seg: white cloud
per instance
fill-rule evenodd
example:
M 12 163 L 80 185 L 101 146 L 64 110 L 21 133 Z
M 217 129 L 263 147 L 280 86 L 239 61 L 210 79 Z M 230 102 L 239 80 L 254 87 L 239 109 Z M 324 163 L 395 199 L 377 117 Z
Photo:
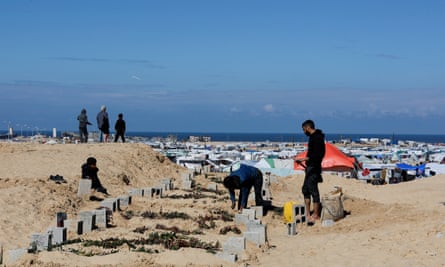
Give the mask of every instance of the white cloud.
M 267 104 L 263 106 L 263 110 L 267 112 L 274 112 L 275 109 L 273 105 L 271 104 Z
M 230 110 L 230 112 L 234 113 L 238 113 L 242 111 L 238 108 L 236 107 L 231 107 Z

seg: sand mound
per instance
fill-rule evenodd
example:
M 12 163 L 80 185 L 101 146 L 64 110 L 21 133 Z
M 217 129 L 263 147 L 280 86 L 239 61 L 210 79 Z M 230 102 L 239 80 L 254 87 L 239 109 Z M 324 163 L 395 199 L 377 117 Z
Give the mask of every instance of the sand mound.
M 112 248 L 84 247 L 80 244 L 71 246 L 78 252 L 66 249 L 25 255 L 14 265 L 19 266 L 237 266 L 245 264 L 251 266 L 319 266 L 328 264 L 332 266 L 401 266 L 444 266 L 445 243 L 445 181 L 444 176 L 437 176 L 400 184 L 376 186 L 331 175 L 324 175 L 324 181 L 320 186 L 321 193 L 327 193 L 337 186 L 342 186 L 344 193 L 344 207 L 348 215 L 330 227 L 322 227 L 319 223 L 312 227 L 298 225 L 296 236 L 288 236 L 280 209 L 286 201 L 295 200 L 303 203 L 301 194 L 302 174 L 281 178 L 271 185 L 271 192 L 276 210 L 268 212 L 262 222 L 267 225 L 269 246 L 257 247 L 250 243 L 238 262 L 231 264 L 200 248 L 183 248 L 171 250 L 159 245 L 150 246 L 151 252 L 136 252 L 129 243 Z M 117 144 L 47 145 L 26 143 L 20 144 L 0 143 L 0 242 L 4 247 L 6 260 L 10 249 L 28 247 L 32 233 L 44 232 L 49 227 L 55 225 L 55 212 L 66 211 L 69 218 L 75 218 L 80 211 L 98 208 L 99 202 L 77 197 L 77 187 L 80 176 L 80 165 L 90 156 L 96 157 L 101 181 L 113 196 L 126 194 L 128 189 L 158 185 L 162 178 L 173 178 L 176 187 L 180 187 L 181 174 L 186 171 L 144 144 Z M 224 235 L 220 234 L 220 230 L 234 225 L 232 221 L 221 220 L 221 214 L 235 215 L 229 207 L 228 194 L 221 188 L 221 192 L 192 192 L 180 190 L 169 191 L 163 199 L 134 198 L 132 205 L 113 215 L 114 227 L 81 235 L 82 240 L 107 240 L 111 238 L 126 240 L 145 239 L 150 233 L 163 231 L 162 227 L 179 231 L 209 244 L 222 243 L 230 236 L 242 236 L 233 232 Z M 201 175 L 196 177 L 196 185 L 206 189 L 208 183 L 222 178 L 223 173 L 209 176 Z M 58 184 L 48 179 L 50 175 L 62 175 L 67 182 Z M 129 185 L 121 178 L 125 175 L 130 181 Z M 170 218 L 165 214 L 175 214 L 183 215 Z M 96 193 L 97 198 L 104 197 Z M 69 236 L 72 240 L 78 236 Z

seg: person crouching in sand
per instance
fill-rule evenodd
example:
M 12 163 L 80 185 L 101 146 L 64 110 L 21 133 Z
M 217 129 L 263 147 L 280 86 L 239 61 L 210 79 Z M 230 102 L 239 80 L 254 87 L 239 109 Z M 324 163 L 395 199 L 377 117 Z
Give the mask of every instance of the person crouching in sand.
M 230 173 L 230 175 L 225 178 L 223 182 L 224 186 L 229 190 L 230 198 L 232 203 L 230 208 L 235 209 L 235 189 L 239 189 L 240 191 L 238 199 L 238 210 L 242 212 L 242 209 L 247 207 L 248 196 L 252 187 L 254 187 L 255 195 L 255 201 L 257 206 L 263 205 L 264 203 L 262 196 L 262 192 L 263 176 L 261 171 L 255 167 L 243 164 L 241 164 L 239 169 Z
M 91 187 L 97 191 L 106 195 L 109 195 L 106 188 L 102 186 L 97 174 L 99 170 L 96 165 L 97 161 L 94 157 L 89 157 L 86 162 L 81 166 L 82 172 L 82 179 L 91 179 L 92 181 L 92 185 Z

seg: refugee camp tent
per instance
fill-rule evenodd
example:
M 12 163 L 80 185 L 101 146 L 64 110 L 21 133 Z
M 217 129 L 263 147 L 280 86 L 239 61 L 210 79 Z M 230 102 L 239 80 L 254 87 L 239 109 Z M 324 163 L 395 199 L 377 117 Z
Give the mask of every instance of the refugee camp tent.
M 322 162 L 322 169 L 325 171 L 351 171 L 354 167 L 355 158 L 347 156 L 335 146 L 327 142 L 325 144 L 325 156 Z M 303 166 L 296 162 L 295 161 L 294 166 L 294 170 L 304 170 Z M 306 157 L 308 151 L 304 151 L 296 156 L 295 159 L 300 158 Z
M 259 162 L 255 164 L 255 167 L 259 168 L 263 173 L 268 172 L 277 176 L 283 177 L 286 176 L 291 175 L 296 173 L 296 172 L 293 167 L 293 160 L 291 159 L 284 159 L 268 158 L 264 158 L 259 161 Z
M 426 169 L 429 169 L 429 175 L 432 175 L 432 173 L 437 174 L 445 174 L 445 164 L 433 163 L 427 163 L 426 165 Z
M 254 165 L 255 167 L 260 168 L 275 168 L 275 163 L 273 158 L 262 158 L 259 162 Z
M 415 166 L 404 163 L 399 163 L 395 165 L 400 169 L 406 171 L 407 171 L 408 174 L 413 174 L 411 175 L 418 176 L 425 175 L 425 170 L 426 164 L 423 164 Z

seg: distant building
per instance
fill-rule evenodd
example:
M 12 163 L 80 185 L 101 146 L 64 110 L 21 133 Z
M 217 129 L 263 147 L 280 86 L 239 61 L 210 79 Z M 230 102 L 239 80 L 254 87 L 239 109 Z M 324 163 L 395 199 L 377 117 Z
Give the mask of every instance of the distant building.
M 211 137 L 209 136 L 189 136 L 188 139 L 191 142 L 211 142 Z

